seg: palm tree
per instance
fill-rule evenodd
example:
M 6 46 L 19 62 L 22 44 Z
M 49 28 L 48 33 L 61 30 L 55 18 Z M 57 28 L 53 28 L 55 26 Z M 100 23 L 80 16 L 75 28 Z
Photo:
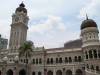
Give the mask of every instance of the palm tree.
M 26 41 L 25 43 L 20 46 L 19 51 L 19 57 L 25 57 L 26 69 L 26 73 L 27 75 L 27 70 L 28 58 L 32 57 L 31 56 L 31 54 L 33 50 L 32 46 L 33 48 L 33 42 L 29 41 Z

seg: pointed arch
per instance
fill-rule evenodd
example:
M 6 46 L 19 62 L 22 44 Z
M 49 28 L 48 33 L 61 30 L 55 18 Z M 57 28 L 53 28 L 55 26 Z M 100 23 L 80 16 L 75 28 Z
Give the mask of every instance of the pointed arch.
M 13 75 L 13 72 L 10 68 L 7 72 L 7 75 Z
M 66 75 L 72 75 L 72 71 L 71 70 L 67 70 L 66 73 Z
M 81 69 L 77 69 L 75 75 L 83 75 L 83 73 Z
M 36 75 L 36 74 L 33 70 L 32 75 Z
M 57 70 L 56 75 L 62 75 L 62 71 L 61 70 Z
M 23 69 L 22 68 L 19 72 L 19 75 L 26 75 L 26 71 Z
M 53 71 L 49 70 L 47 73 L 47 75 L 53 75 Z

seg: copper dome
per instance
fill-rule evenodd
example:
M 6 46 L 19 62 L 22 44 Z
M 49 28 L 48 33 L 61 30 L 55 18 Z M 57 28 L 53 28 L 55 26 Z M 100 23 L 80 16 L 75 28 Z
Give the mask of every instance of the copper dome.
M 97 27 L 97 25 L 95 21 L 91 19 L 87 19 L 83 21 L 81 25 L 81 29 L 83 29 L 89 27 Z

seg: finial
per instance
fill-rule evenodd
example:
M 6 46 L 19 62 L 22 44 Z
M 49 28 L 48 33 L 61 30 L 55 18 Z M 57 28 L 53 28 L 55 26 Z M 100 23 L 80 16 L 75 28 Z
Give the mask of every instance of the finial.
M 22 0 L 22 4 L 21 2 L 20 7 L 25 7 L 24 3 L 23 2 Z
M 86 20 L 88 20 L 88 16 L 86 12 Z

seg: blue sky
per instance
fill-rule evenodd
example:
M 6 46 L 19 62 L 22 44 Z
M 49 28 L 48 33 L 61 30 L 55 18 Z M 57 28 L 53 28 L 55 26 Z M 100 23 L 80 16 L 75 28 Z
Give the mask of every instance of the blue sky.
M 28 11 L 28 15 L 30 19 L 28 24 L 29 28 L 27 38 L 28 40 L 32 40 L 34 42 L 35 46 L 43 46 L 47 48 L 62 47 L 63 47 L 64 43 L 68 41 L 80 38 L 80 27 L 82 22 L 85 18 L 86 13 L 88 14 L 89 18 L 90 18 L 96 21 L 98 25 L 98 28 L 100 28 L 100 21 L 99 23 L 100 17 L 99 15 L 100 11 L 100 0 L 66 0 L 23 0 L 26 7 Z M 13 13 L 14 13 L 16 9 L 22 1 L 20 0 L 1 0 L 0 5 L 0 32 L 2 35 L 2 37 L 5 37 L 9 39 L 10 33 L 10 26 L 12 18 L 11 17 Z

